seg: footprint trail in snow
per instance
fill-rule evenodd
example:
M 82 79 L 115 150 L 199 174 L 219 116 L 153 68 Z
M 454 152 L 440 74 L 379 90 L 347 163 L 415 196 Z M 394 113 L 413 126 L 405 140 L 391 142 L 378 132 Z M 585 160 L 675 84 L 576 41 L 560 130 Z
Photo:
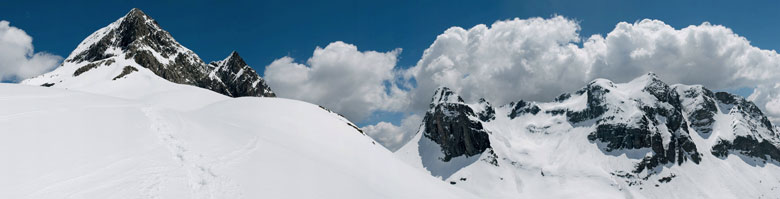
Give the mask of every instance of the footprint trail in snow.
M 143 111 L 150 121 L 150 128 L 156 132 L 159 139 L 168 149 L 173 157 L 179 164 L 186 174 L 186 178 L 193 198 L 235 198 L 241 195 L 236 192 L 236 186 L 232 184 L 228 177 L 219 175 L 212 170 L 215 166 L 219 166 L 220 161 L 214 161 L 219 159 L 210 160 L 204 155 L 192 150 L 184 140 L 179 138 L 182 135 L 178 128 L 181 124 L 181 120 L 175 120 L 172 122 L 161 115 L 157 108 L 151 107 L 143 108 Z

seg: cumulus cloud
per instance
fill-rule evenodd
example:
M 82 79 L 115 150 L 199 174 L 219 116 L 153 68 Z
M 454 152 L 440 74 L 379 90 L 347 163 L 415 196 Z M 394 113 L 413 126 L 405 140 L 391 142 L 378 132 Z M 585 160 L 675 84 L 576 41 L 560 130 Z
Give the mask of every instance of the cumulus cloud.
M 306 101 L 321 105 L 344 115 L 349 119 L 355 121 L 362 121 L 374 111 L 379 110 L 395 111 L 400 110 L 409 102 L 405 92 L 396 86 L 396 72 L 395 67 L 401 48 L 389 52 L 359 51 L 356 46 L 340 42 L 334 42 L 323 48 L 317 47 L 310 59 L 304 64 L 294 62 L 293 58 L 285 57 L 276 60 L 266 67 L 265 74 L 265 80 L 278 96 Z
M 404 118 L 401 122 L 400 126 L 396 126 L 391 123 L 385 122 L 380 122 L 374 125 L 369 125 L 362 128 L 364 132 L 380 143 L 391 151 L 396 151 L 412 138 L 418 130 L 422 121 L 422 117 L 416 114 L 412 114 Z
M 549 101 L 559 94 L 576 90 L 592 79 L 605 78 L 618 82 L 625 82 L 647 72 L 654 72 L 668 83 L 701 84 L 711 89 L 730 89 L 763 85 L 764 93 L 777 93 L 775 83 L 780 82 L 780 55 L 772 50 L 763 50 L 751 45 L 749 41 L 726 27 L 707 23 L 676 29 L 658 20 L 644 20 L 632 23 L 621 22 L 605 36 L 593 35 L 584 40 L 579 34 L 580 26 L 576 21 L 559 16 L 547 19 L 537 18 L 498 21 L 489 26 L 477 25 L 467 30 L 459 27 L 453 27 L 443 32 L 425 52 L 420 61 L 405 73 L 406 78 L 414 78 L 418 85 L 410 94 L 412 104 L 410 111 L 420 111 L 425 109 L 431 94 L 437 86 L 447 86 L 457 91 L 468 101 L 474 102 L 482 96 L 497 105 L 519 100 Z M 778 95 L 755 95 L 754 100 L 763 102 L 760 106 L 773 117 L 780 117 L 780 112 L 773 112 Z
M 701 84 L 714 89 L 730 89 L 747 86 L 751 87 L 757 84 L 777 82 L 780 68 L 780 56 L 775 51 L 763 50 L 751 45 L 747 39 L 736 34 L 730 29 L 723 26 L 710 24 L 706 22 L 697 26 L 690 26 L 677 30 L 661 21 L 655 20 L 643 20 L 633 24 L 623 22 L 618 24 L 614 30 L 608 34 L 604 41 L 605 53 L 593 55 L 599 60 L 592 67 L 591 78 L 604 77 L 619 81 L 627 81 L 634 77 L 649 71 L 654 71 L 667 81 L 672 83 Z
M 42 52 L 34 53 L 34 49 L 32 43 L 32 38 L 24 31 L 18 28 L 10 26 L 9 22 L 4 20 L 0 22 L 0 81 L 17 81 L 39 75 L 49 71 L 56 67 L 58 63 L 62 60 L 62 57 Z
M 760 85 L 755 88 L 753 93 L 747 99 L 754 102 L 758 106 L 763 108 L 764 113 L 768 116 L 772 123 L 776 125 L 780 125 L 780 82 L 773 85 Z
M 483 96 L 495 104 L 504 104 L 518 99 L 537 100 L 548 100 L 566 90 L 576 89 L 589 79 L 586 73 L 594 61 L 592 55 L 598 53 L 589 51 L 603 49 L 589 46 L 604 45 L 597 41 L 587 40 L 584 44 L 585 48 L 578 47 L 577 43 L 581 41 L 578 32 L 580 28 L 576 22 L 559 16 L 550 19 L 536 18 L 522 20 L 518 19 L 496 22 L 489 27 L 485 25 L 477 25 L 467 30 L 459 27 L 452 27 L 437 37 L 433 44 L 425 51 L 420 61 L 405 74 L 408 78 L 414 78 L 418 86 L 412 94 L 414 110 L 426 109 L 430 96 L 437 86 L 446 86 L 455 90 L 468 101 L 475 101 Z
M 384 52 L 359 52 L 355 46 L 338 42 L 315 50 L 314 56 L 305 64 L 298 64 L 288 57 L 277 60 L 268 67 L 266 75 L 270 85 L 282 96 L 305 100 L 324 105 L 346 115 L 351 119 L 360 120 L 375 110 L 404 112 L 415 116 L 403 120 L 422 119 L 418 116 L 425 111 L 436 86 L 447 86 L 457 91 L 466 101 L 474 102 L 483 97 L 492 103 L 500 105 L 518 100 L 549 101 L 561 93 L 574 91 L 596 78 L 604 78 L 619 82 L 625 82 L 648 72 L 654 72 L 668 83 L 699 84 L 715 90 L 730 90 L 743 87 L 756 87 L 755 92 L 749 97 L 776 123 L 780 123 L 780 56 L 775 50 L 764 50 L 751 45 L 750 41 L 724 26 L 707 23 L 676 29 L 658 20 L 647 19 L 631 23 L 621 22 L 608 34 L 583 37 L 579 34 L 580 26 L 576 21 L 559 16 L 548 18 L 513 19 L 496 22 L 488 26 L 480 24 L 470 28 L 451 27 L 438 36 L 415 65 L 405 70 L 394 68 L 399 51 Z M 384 122 L 364 127 L 370 135 L 392 149 L 399 147 L 398 141 L 404 142 L 418 130 L 403 123 L 399 126 Z

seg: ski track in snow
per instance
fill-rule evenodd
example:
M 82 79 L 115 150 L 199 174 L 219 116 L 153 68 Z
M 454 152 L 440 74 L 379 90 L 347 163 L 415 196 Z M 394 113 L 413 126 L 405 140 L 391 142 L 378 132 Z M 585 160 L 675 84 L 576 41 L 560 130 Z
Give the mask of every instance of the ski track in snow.
M 160 115 L 156 107 L 148 107 L 143 109 L 144 113 L 150 120 L 152 130 L 158 133 L 158 138 L 170 151 L 173 159 L 177 161 L 186 174 L 186 178 L 193 198 L 238 198 L 241 194 L 237 193 L 236 188 L 228 177 L 216 173 L 212 169 L 221 163 L 226 162 L 224 158 L 213 161 L 208 161 L 207 157 L 190 149 L 185 141 L 178 138 L 179 133 L 176 129 L 176 125 L 173 125 Z M 152 182 L 145 188 L 148 194 L 152 198 L 157 197 L 152 193 L 159 189 L 160 179 L 157 178 L 158 181 Z M 236 153 L 243 155 L 248 154 L 244 152 L 246 147 L 242 147 Z M 182 124 L 180 119 L 177 124 Z

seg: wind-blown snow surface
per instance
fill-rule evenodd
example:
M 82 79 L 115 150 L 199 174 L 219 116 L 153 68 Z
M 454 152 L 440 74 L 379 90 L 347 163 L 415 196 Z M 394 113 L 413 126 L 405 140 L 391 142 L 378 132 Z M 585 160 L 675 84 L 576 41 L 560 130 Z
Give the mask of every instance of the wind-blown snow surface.
M 511 119 L 512 104 L 495 108 L 495 119 L 480 122 L 489 133 L 491 149 L 472 157 L 463 156 L 455 157 L 449 162 L 443 162 L 440 146 L 424 136 L 425 122 L 411 142 L 396 151 L 396 155 L 417 168 L 484 198 L 780 198 L 780 168 L 777 162 L 772 160 L 763 160 L 734 153 L 724 157 L 717 157 L 710 152 L 719 139 L 733 140 L 734 134 L 745 134 L 739 131 L 746 124 L 739 111 L 722 104 L 715 113 L 712 133 L 697 132 L 690 127 L 690 136 L 702 156 L 698 164 L 689 160 L 683 163 L 660 164 L 651 174 L 646 170 L 640 173 L 634 173 L 637 163 L 654 152 L 647 148 L 637 149 L 603 150 L 605 143 L 589 140 L 588 135 L 596 129 L 595 119 L 572 124 L 565 114 L 554 114 L 555 110 L 581 111 L 588 106 L 586 94 L 572 94 L 566 99 L 543 103 L 531 102 L 529 106 L 539 106 L 538 113 L 525 113 Z M 591 84 L 606 86 L 612 91 L 604 96 L 611 111 L 604 114 L 613 122 L 625 123 L 642 115 L 633 103 L 655 103 L 655 98 L 640 90 L 648 83 L 648 76 L 643 76 L 629 83 L 617 84 L 605 79 L 595 80 Z M 663 127 L 657 127 L 663 134 L 663 143 L 668 144 L 670 133 Z M 468 104 L 477 113 L 483 110 L 484 103 Z M 675 85 L 671 89 L 688 90 L 691 86 Z M 685 101 L 685 105 L 697 104 L 692 101 Z M 471 115 L 471 120 L 480 121 L 475 115 Z M 755 137 L 760 137 L 761 131 L 757 131 Z M 496 164 L 490 163 L 494 158 Z
M 0 83 L 0 198 L 359 198 L 452 198 L 469 197 L 469 194 L 436 179 L 400 161 L 390 152 L 360 132 L 346 119 L 312 104 L 288 99 L 248 97 L 242 98 L 229 98 L 207 90 L 185 85 L 168 83 L 156 85 L 161 89 L 146 92 L 120 92 L 124 96 L 114 96 L 108 90 L 92 89 L 90 93 L 63 89 Z

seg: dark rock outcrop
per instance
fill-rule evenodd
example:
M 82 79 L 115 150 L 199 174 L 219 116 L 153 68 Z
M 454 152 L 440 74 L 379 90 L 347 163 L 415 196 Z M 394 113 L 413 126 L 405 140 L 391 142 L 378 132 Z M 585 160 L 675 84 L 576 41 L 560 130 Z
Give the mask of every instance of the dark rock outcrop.
M 519 101 L 510 103 L 510 107 L 513 107 L 511 111 L 508 116 L 511 120 L 521 115 L 526 114 L 537 114 L 542 110 L 534 103 L 530 102 L 526 102 L 522 100 Z
M 123 69 L 122 73 L 121 73 L 117 76 L 112 79 L 112 80 L 116 80 L 122 78 L 131 73 L 139 70 L 134 67 L 130 66 L 125 66 Z
M 435 94 L 429 110 L 423 119 L 424 129 L 424 137 L 429 139 L 440 145 L 441 149 L 445 156 L 442 161 L 448 161 L 453 158 L 465 155 L 467 157 L 480 154 L 490 147 L 489 134 L 483 127 L 481 121 L 477 120 L 477 116 L 469 106 L 463 103 L 463 99 L 455 95 L 449 88 L 443 87 L 438 89 Z
M 683 106 L 683 110 L 687 117 L 691 127 L 699 133 L 706 136 L 713 131 L 713 127 L 712 126 L 715 121 L 714 117 L 717 112 L 717 105 L 714 99 L 715 97 L 714 93 L 707 89 L 701 86 L 693 86 L 689 87 L 679 86 L 674 88 L 678 93 L 681 101 L 690 103 Z
M 737 121 L 733 122 L 732 130 L 735 135 L 734 140 L 727 140 L 719 139 L 715 145 L 710 149 L 712 154 L 719 157 L 725 157 L 732 153 L 736 153 L 755 158 L 780 162 L 780 136 L 769 120 L 755 104 L 739 96 L 723 92 L 715 93 L 715 98 L 720 105 L 721 111 L 733 116 Z
M 275 97 L 275 93 L 273 93 L 263 79 L 258 75 L 256 71 L 247 65 L 237 52 L 233 51 L 230 56 L 224 60 L 216 62 L 211 62 L 210 66 L 214 68 L 210 77 L 217 77 L 222 82 L 227 85 L 235 85 L 226 88 L 228 93 L 233 94 L 239 94 L 251 96 L 256 96 Z
M 733 141 L 719 140 L 715 146 L 714 144 L 711 153 L 714 155 L 722 158 L 728 156 L 729 153 L 737 153 L 748 156 L 765 160 L 772 160 L 780 162 L 780 149 L 773 143 L 767 140 L 758 140 L 751 136 L 737 136 Z
M 633 98 L 638 109 L 642 111 L 643 115 L 637 119 L 618 118 L 615 114 L 623 113 L 628 110 L 622 110 L 617 104 L 608 104 L 605 100 L 610 90 L 615 88 L 612 83 L 601 80 L 594 81 L 586 88 L 578 92 L 578 94 L 587 94 L 587 106 L 584 111 L 566 113 L 572 123 L 595 119 L 596 130 L 588 135 L 588 140 L 596 142 L 602 142 L 606 144 L 602 150 L 609 152 L 621 150 L 629 150 L 646 148 L 652 150 L 652 154 L 643 158 L 636 166 L 634 172 L 639 173 L 647 170 L 650 175 L 651 170 L 661 165 L 673 163 L 681 164 L 688 160 L 698 164 L 701 160 L 701 154 L 697 151 L 696 146 L 689 135 L 688 125 L 682 113 L 682 106 L 677 93 L 653 74 L 649 74 L 642 80 L 644 85 L 641 91 L 650 94 L 652 99 L 645 101 Z M 665 142 L 663 137 L 666 133 L 670 134 L 668 143 Z M 611 103 L 625 104 L 624 100 L 620 102 L 615 101 Z
M 494 120 L 495 120 L 495 109 L 491 106 L 492 105 L 483 98 L 480 98 L 479 102 L 481 107 L 482 107 L 482 111 L 478 113 L 479 119 L 484 122 L 488 122 Z
M 595 80 L 590 83 L 584 88 L 576 92 L 577 95 L 585 94 L 587 98 L 587 105 L 585 109 L 581 111 L 568 111 L 566 114 L 569 122 L 573 123 L 577 123 L 597 118 L 607 111 L 605 100 L 605 94 L 610 92 L 610 88 L 612 88 L 615 86 L 610 82 L 605 82 L 607 80 Z M 599 82 L 604 82 L 606 83 L 601 83 Z

